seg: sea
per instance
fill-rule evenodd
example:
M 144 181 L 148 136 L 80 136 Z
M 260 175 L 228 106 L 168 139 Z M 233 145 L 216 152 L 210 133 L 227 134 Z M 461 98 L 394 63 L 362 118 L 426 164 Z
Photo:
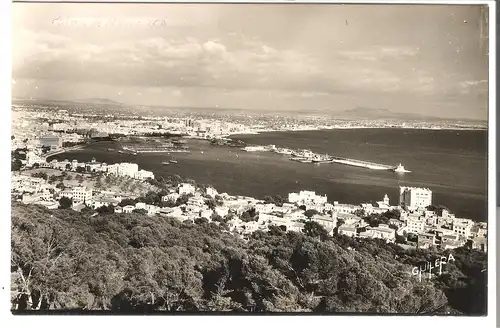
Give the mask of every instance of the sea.
M 192 179 L 199 183 L 212 185 L 220 192 L 259 198 L 278 195 L 287 197 L 288 193 L 309 190 L 328 197 L 329 202 L 356 204 L 380 201 L 387 193 L 391 204 L 397 205 L 399 200 L 399 186 L 425 187 L 432 190 L 433 204 L 445 206 L 458 217 L 469 218 L 475 221 L 487 221 L 487 174 L 488 132 L 483 130 L 439 130 L 385 129 L 350 129 L 282 132 L 270 132 L 248 135 L 235 135 L 230 138 L 242 140 L 249 145 L 273 145 L 295 149 L 309 149 L 316 152 L 395 166 L 400 163 L 413 172 L 401 174 L 388 171 L 380 171 L 332 163 L 313 164 L 290 161 L 289 156 L 265 152 L 245 152 L 240 149 L 223 146 L 212 146 L 207 141 L 191 139 L 187 141 L 191 153 L 140 153 L 136 156 L 109 151 L 109 148 L 120 147 L 116 142 L 99 142 L 84 149 L 53 156 L 59 160 L 90 161 L 93 157 L 98 161 L 110 164 L 120 162 L 136 162 L 141 169 L 153 171 L 156 176 L 178 175 Z M 161 163 L 172 159 L 178 162 L 165 165 Z

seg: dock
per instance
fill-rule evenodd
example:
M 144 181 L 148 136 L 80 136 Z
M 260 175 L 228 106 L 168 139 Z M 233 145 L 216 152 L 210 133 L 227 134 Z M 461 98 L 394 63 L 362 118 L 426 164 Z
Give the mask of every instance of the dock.
M 393 170 L 397 167 L 395 166 L 394 166 L 365 161 L 347 158 L 339 157 L 331 157 L 331 162 L 336 163 L 354 166 L 366 168 L 376 170 Z

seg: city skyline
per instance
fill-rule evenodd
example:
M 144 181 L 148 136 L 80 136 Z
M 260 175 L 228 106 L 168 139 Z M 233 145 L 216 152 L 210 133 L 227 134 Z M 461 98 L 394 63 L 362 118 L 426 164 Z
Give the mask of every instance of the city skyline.
M 358 107 L 385 108 L 395 112 L 438 116 L 452 118 L 487 119 L 488 65 L 487 28 L 481 20 L 481 6 L 393 5 L 242 5 L 120 4 L 17 4 L 13 6 L 14 37 L 13 42 L 13 96 L 65 100 L 88 98 L 107 98 L 127 104 L 176 106 L 244 108 L 287 112 L 307 109 L 322 110 L 326 115 Z

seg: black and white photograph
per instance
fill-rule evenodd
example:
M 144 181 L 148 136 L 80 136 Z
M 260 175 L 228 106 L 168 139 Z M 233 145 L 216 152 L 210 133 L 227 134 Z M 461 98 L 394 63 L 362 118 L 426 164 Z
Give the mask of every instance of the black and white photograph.
M 465 316 L 482 317 L 493 314 L 487 295 L 495 292 L 489 283 L 488 254 L 495 249 L 489 233 L 494 215 L 487 205 L 497 199 L 488 183 L 496 179 L 488 169 L 491 147 L 490 92 L 490 22 L 493 2 L 454 4 L 402 3 L 55 3 L 13 2 L 12 7 L 12 45 L 10 133 L 11 156 L 10 207 L 10 313 L 17 318 L 33 314 L 190 315 L 222 314 L 259 316 L 264 314 Z

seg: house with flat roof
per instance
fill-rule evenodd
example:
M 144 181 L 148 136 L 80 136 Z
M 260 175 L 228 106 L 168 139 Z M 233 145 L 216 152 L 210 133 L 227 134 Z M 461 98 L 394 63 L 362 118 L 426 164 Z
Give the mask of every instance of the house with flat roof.
M 338 229 L 338 234 L 341 235 L 346 235 L 350 237 L 356 237 L 357 235 L 357 230 L 355 226 L 343 224 Z
M 418 233 L 418 235 L 417 244 L 418 248 L 426 249 L 435 245 L 436 243 L 436 235 L 431 233 L 426 233 L 420 232 L 422 233 Z

